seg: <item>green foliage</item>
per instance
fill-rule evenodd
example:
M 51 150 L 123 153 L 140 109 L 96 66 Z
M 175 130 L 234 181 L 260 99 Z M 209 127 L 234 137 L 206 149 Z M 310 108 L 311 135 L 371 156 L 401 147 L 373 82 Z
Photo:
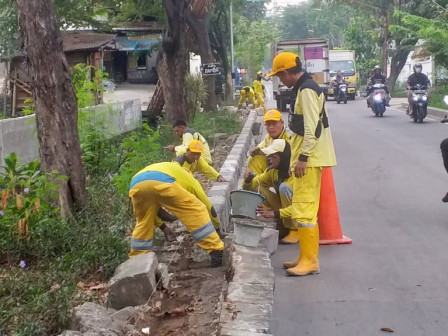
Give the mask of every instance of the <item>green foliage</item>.
M 236 38 L 235 51 L 235 59 L 239 64 L 248 70 L 248 78 L 254 78 L 257 71 L 262 68 L 265 59 L 270 57 L 270 44 L 274 41 L 279 39 L 280 33 L 278 29 L 273 25 L 269 24 L 267 20 L 252 21 L 240 16 L 235 23 L 235 34 Z
M 448 110 L 448 106 L 444 104 L 443 100 L 443 96 L 447 95 L 448 91 L 448 86 L 438 86 L 438 87 L 431 89 L 431 98 L 429 102 L 429 106 L 443 109 Z
M 33 100 L 34 99 L 28 98 L 23 102 L 27 105 L 22 109 L 22 111 L 26 117 L 27 116 L 35 113 L 35 106 Z
M 201 74 L 193 74 L 187 73 L 185 80 L 185 87 L 187 98 L 187 111 L 190 119 L 194 119 L 194 117 L 201 109 L 201 105 L 206 101 L 208 93 Z
M 77 99 L 78 104 L 78 108 L 83 108 L 89 106 L 100 104 L 102 99 L 102 95 L 105 90 L 102 85 L 102 81 L 108 78 L 108 73 L 103 72 L 99 70 L 95 71 L 94 77 L 92 80 L 91 77 L 92 71 L 96 69 L 92 66 L 82 63 L 78 63 L 71 69 L 72 77 L 72 81 L 75 91 Z
M 59 209 L 53 208 L 52 201 L 56 199 L 58 195 L 57 191 L 58 189 L 57 181 L 64 177 L 58 177 L 58 173 L 45 174 L 39 170 L 39 159 L 27 164 L 19 164 L 17 154 L 13 153 L 5 158 L 5 166 L 1 167 L 0 182 L 0 187 L 2 191 L 2 204 L 1 209 L 2 229 L 0 232 L 0 251 L 7 251 L 7 257 L 19 259 L 34 254 L 39 255 L 41 251 L 39 246 L 30 246 L 31 242 L 36 240 L 30 238 L 36 235 L 50 222 L 56 219 Z
M 423 45 L 434 58 L 438 65 L 448 68 L 448 47 L 446 42 L 448 39 L 448 15 L 432 19 L 433 18 L 427 18 L 403 12 L 397 12 L 396 15 L 400 17 L 403 25 L 408 31 L 412 31 L 417 36 L 425 41 Z
M 15 1 L 7 0 L 0 0 L 0 55 L 1 55 L 7 58 L 11 57 L 14 53 L 19 47 L 15 42 L 18 29 L 17 10 L 15 5 Z
M 66 328 L 73 302 L 97 300 L 93 297 L 83 297 L 81 293 L 75 292 L 77 283 L 87 277 L 102 280 L 109 278 L 117 266 L 127 258 L 128 245 L 125 238 L 132 222 L 132 216 L 129 210 L 127 199 L 116 194 L 115 189 L 107 178 L 96 178 L 88 188 L 88 207 L 68 221 L 57 218 L 44 222 L 30 237 L 25 243 L 27 248 L 27 255 L 10 255 L 0 260 L 9 262 L 0 269 L 0 277 L 2 281 L 0 288 L 0 331 L 5 334 L 26 336 L 31 335 L 54 335 Z M 16 239 L 11 239 L 10 244 L 20 244 Z M 0 251 L 4 251 L 3 246 Z
M 240 133 L 242 125 L 237 113 L 232 113 L 225 110 L 219 110 L 209 113 L 200 113 L 196 115 L 194 119 L 188 124 L 200 133 L 207 139 L 212 135 L 216 133 L 226 133 L 230 135 Z
M 123 195 L 127 195 L 130 183 L 133 176 L 140 170 L 149 164 L 166 160 L 168 156 L 163 150 L 159 131 L 153 131 L 148 125 L 144 124 L 141 132 L 132 132 L 127 136 L 124 139 L 120 145 L 116 147 L 117 166 L 115 171 L 112 171 L 113 176 L 113 181 L 119 192 Z

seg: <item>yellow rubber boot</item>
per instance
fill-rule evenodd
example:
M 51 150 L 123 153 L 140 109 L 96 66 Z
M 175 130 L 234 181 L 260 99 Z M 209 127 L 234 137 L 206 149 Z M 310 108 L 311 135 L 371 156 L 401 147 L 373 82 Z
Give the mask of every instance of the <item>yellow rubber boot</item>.
M 303 276 L 311 274 L 319 273 L 319 263 L 318 259 L 319 249 L 319 230 L 317 224 L 315 227 L 309 228 L 299 228 L 300 248 L 300 256 L 298 264 L 294 267 L 286 269 L 287 275 L 296 276 Z
M 286 236 L 282 239 L 280 241 L 281 244 L 295 244 L 299 242 L 299 234 L 297 229 L 290 229 L 288 235 Z
M 297 260 L 295 260 L 291 262 L 284 262 L 283 264 L 283 268 L 286 269 L 291 269 L 298 265 L 298 264 L 300 260 L 300 254 L 299 255 L 296 259 Z M 300 249 L 299 248 L 299 253 L 300 253 Z

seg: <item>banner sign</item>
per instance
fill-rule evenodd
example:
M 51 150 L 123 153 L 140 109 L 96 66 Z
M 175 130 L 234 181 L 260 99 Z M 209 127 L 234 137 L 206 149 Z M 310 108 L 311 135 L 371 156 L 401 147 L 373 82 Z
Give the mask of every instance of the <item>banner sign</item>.
M 220 75 L 221 73 L 220 63 L 211 63 L 207 64 L 202 64 L 201 67 L 201 73 L 205 75 Z
M 138 36 L 118 36 L 117 41 L 119 45 L 119 50 L 128 51 L 139 51 L 150 50 L 154 44 L 158 43 L 161 39 L 161 35 L 142 35 Z

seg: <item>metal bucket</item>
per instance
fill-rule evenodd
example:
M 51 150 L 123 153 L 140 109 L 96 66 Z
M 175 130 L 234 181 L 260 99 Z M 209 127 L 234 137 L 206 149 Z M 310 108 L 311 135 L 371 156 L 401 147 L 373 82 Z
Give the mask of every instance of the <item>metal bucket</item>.
M 230 192 L 230 196 L 232 211 L 232 217 L 245 218 L 250 218 L 255 219 L 257 215 L 256 210 L 261 203 L 265 201 L 265 198 L 262 194 L 255 192 L 243 190 L 235 190 Z
M 233 218 L 232 220 L 234 227 L 235 243 L 246 246 L 251 247 L 257 247 L 259 243 L 262 233 L 264 229 L 264 226 L 259 224 L 254 220 L 246 218 L 245 219 L 241 218 Z

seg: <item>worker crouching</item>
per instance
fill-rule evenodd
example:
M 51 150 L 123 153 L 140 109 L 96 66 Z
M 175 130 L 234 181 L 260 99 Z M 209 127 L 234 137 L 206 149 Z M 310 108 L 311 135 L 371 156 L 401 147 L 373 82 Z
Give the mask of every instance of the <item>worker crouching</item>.
M 198 181 L 190 174 L 174 162 L 165 162 L 149 165 L 136 174 L 131 181 L 129 195 L 131 199 L 136 220 L 136 225 L 132 233 L 130 257 L 151 252 L 153 248 L 154 225 L 159 208 L 164 208 L 181 220 L 193 237 L 198 246 L 210 254 L 212 267 L 221 266 L 224 246 L 215 229 L 214 222 L 219 223 L 216 213 Z

